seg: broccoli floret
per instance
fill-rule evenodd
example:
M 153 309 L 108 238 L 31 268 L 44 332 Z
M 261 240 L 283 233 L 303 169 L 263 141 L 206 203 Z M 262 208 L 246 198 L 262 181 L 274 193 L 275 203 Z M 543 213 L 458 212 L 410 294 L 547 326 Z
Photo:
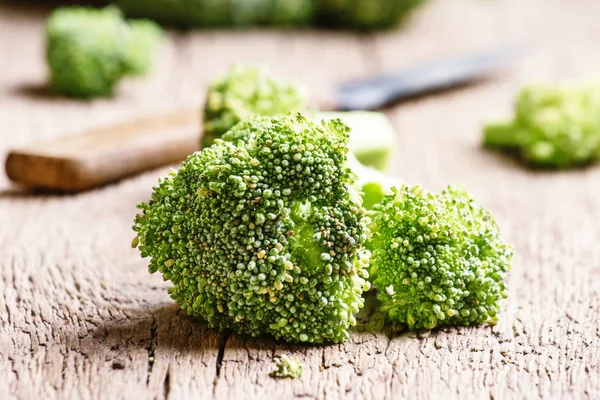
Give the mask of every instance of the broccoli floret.
M 600 158 L 600 90 L 593 87 L 536 87 L 525 87 L 520 93 L 515 105 L 515 116 L 512 121 L 499 123 L 488 123 L 484 129 L 484 145 L 489 148 L 498 149 L 516 150 L 528 165 L 537 167 L 558 168 L 566 168 L 587 164 Z
M 481 323 L 495 323 L 500 306 L 500 302 L 507 294 L 504 282 L 505 276 L 511 265 L 512 249 L 501 240 L 499 229 L 493 217 L 488 210 L 478 205 L 462 187 L 450 186 L 440 193 L 430 192 L 418 186 L 403 186 L 392 190 L 375 209 L 372 222 L 372 237 L 370 241 L 373 251 L 371 262 L 376 273 L 375 286 L 380 290 L 380 298 L 384 304 L 382 310 L 388 312 L 390 320 L 406 324 L 410 330 L 429 329 L 445 325 L 471 325 Z
M 356 177 L 346 165 L 349 129 L 338 120 L 317 124 L 298 114 L 280 117 L 256 117 L 245 123 L 249 140 L 239 140 L 235 143 L 217 140 L 214 145 L 192 155 L 175 171 L 155 187 L 150 201 L 137 205 L 142 211 L 136 218 L 134 228 L 138 235 L 132 244 L 139 247 L 143 257 L 150 257 L 149 272 L 161 271 L 164 279 L 174 283 L 169 295 L 189 314 L 204 317 L 212 327 L 255 336 L 266 334 L 291 342 L 341 342 L 348 338 L 348 328 L 356 323 L 354 315 L 363 305 L 362 293 L 369 288 L 367 267 L 370 253 L 363 247 L 368 235 L 367 219 L 355 186 Z
M 276 368 L 270 374 L 271 377 L 280 378 L 290 378 L 295 379 L 301 377 L 304 369 L 304 367 L 299 361 L 296 357 L 292 356 L 283 355 L 278 359 L 276 361 Z
M 246 119 L 253 115 L 273 116 L 284 115 L 292 111 L 303 111 L 307 105 L 307 101 L 300 88 L 291 82 L 279 80 L 271 76 L 266 69 L 256 66 L 250 66 L 234 65 L 228 74 L 212 83 L 208 90 L 204 111 L 204 133 L 202 137 L 202 148 L 207 147 L 242 120 Z
M 317 0 L 319 12 L 320 21 L 322 25 L 351 29 L 364 30 L 387 29 L 391 28 L 403 22 L 411 13 L 415 9 L 427 0 Z
M 362 197 L 363 207 L 369 210 L 382 200 L 385 195 L 391 193 L 392 186 L 400 186 L 403 182 L 399 179 L 386 174 L 376 169 L 362 164 L 353 152 L 349 152 L 347 156 L 347 165 L 354 173 L 357 177 L 357 186 L 362 192 Z M 248 143 L 252 141 L 255 132 L 267 128 L 270 123 L 270 118 L 253 118 L 241 122 L 222 136 L 223 140 L 235 143 L 243 142 Z M 350 133 L 350 143 L 352 143 L 352 138 L 357 135 L 368 135 L 369 131 L 365 130 L 358 132 L 352 130 Z M 333 119 L 328 116 L 321 122 L 325 124 Z M 334 113 L 341 116 L 344 113 Z
M 85 98 L 110 95 L 118 82 L 124 75 L 138 75 L 146 73 L 149 69 L 154 55 L 161 41 L 162 33 L 157 25 L 149 21 L 126 22 L 117 7 L 107 7 L 103 9 L 96 9 L 84 7 L 63 7 L 54 11 L 48 19 L 46 27 L 46 57 L 50 72 L 50 84 L 55 90 L 64 95 Z

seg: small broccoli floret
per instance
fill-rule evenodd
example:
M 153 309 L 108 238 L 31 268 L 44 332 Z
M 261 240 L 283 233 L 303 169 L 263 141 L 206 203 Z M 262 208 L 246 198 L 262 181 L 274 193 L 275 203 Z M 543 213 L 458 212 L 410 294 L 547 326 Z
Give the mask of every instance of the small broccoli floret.
M 304 367 L 299 361 L 296 357 L 292 356 L 283 355 L 278 359 L 276 361 L 276 369 L 271 372 L 270 375 L 271 377 L 280 378 L 289 378 L 296 379 L 301 377 L 304 369 Z
M 373 218 L 371 244 L 373 251 L 372 264 L 376 270 L 375 286 L 379 289 L 384 311 L 388 312 L 390 320 L 406 324 L 411 330 L 430 329 L 445 325 L 471 325 L 481 323 L 495 323 L 500 306 L 500 300 L 506 297 L 505 276 L 511 265 L 512 249 L 501 240 L 497 224 L 489 211 L 477 204 L 462 187 L 450 186 L 440 193 L 432 193 L 418 186 L 401 186 L 383 199 L 382 203 L 376 206 Z
M 565 87 L 528 87 L 521 90 L 515 105 L 515 116 L 512 121 L 499 123 L 488 123 L 484 129 L 484 144 L 487 148 L 517 150 L 525 162 L 532 167 L 565 168 L 587 164 L 600 158 L 600 90 L 593 87 Z
M 114 7 L 107 7 L 103 9 L 97 9 L 82 7 L 63 7 L 54 11 L 48 19 L 46 27 L 46 57 L 50 72 L 50 84 L 55 90 L 64 95 L 85 98 L 110 95 L 118 82 L 124 75 L 138 75 L 146 73 L 150 67 L 154 55 L 160 43 L 162 34 L 159 27 L 151 21 L 137 21 L 129 23 L 124 20 L 120 11 Z
M 387 29 L 395 26 L 403 22 L 410 14 L 414 9 L 423 4 L 427 0 L 317 0 L 320 14 L 321 25 L 362 30 Z
M 165 279 L 174 283 L 170 293 L 187 313 L 204 317 L 212 327 L 255 336 L 266 334 L 291 342 L 341 342 L 348 338 L 348 328 L 356 323 L 354 315 L 363 305 L 362 293 L 369 288 L 367 266 L 370 253 L 363 247 L 368 235 L 366 211 L 361 206 L 355 185 L 356 176 L 347 168 L 348 128 L 338 120 L 316 125 L 300 114 L 281 117 L 256 117 L 235 128 L 248 131 L 234 143 L 217 140 L 214 145 L 190 156 L 177 172 L 173 172 L 156 186 L 149 202 L 138 204 L 143 213 L 137 215 L 133 229 L 138 233 L 133 245 L 138 246 L 143 257 L 150 257 L 150 272 L 160 271 Z
M 246 119 L 253 115 L 273 116 L 284 115 L 292 111 L 303 111 L 307 105 L 307 101 L 299 87 L 290 82 L 278 80 L 271 76 L 266 69 L 259 67 L 234 65 L 227 75 L 212 83 L 208 90 L 204 111 L 204 133 L 202 139 L 202 148 L 210 146 L 214 141 L 241 121 Z

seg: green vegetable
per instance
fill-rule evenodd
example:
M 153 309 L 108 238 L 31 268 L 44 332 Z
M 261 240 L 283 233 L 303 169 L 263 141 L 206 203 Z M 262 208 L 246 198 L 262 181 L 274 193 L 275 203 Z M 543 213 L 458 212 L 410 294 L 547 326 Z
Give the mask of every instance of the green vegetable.
M 137 205 L 142 211 L 136 218 L 134 227 L 137 237 L 132 244 L 139 248 L 143 257 L 150 257 L 149 272 L 160 271 L 164 279 L 172 282 L 171 296 L 187 313 L 204 317 L 212 327 L 255 336 L 267 334 L 289 342 L 341 342 L 348 338 L 348 328 L 356 323 L 354 315 L 365 304 L 360 294 L 369 289 L 367 267 L 370 254 L 364 247 L 368 234 L 366 211 L 362 208 L 354 174 L 346 167 L 350 130 L 338 120 L 317 124 L 298 114 L 280 117 L 255 117 L 240 124 L 229 135 L 238 135 L 235 143 L 218 140 L 211 146 L 190 156 L 179 169 L 155 186 L 151 201 Z
M 513 121 L 487 124 L 484 129 L 484 145 L 490 149 L 516 150 L 528 165 L 537 167 L 556 168 L 566 168 L 588 164 L 600 158 L 600 90 L 595 87 L 539 87 L 526 87 L 520 92 L 515 105 L 515 116 Z
M 382 200 L 385 195 L 391 193 L 392 186 L 398 186 L 402 185 L 402 181 L 398 178 L 392 177 L 372 167 L 364 165 L 360 162 L 355 153 L 362 154 L 359 147 L 354 152 L 350 152 L 347 156 L 347 165 L 357 176 L 357 186 L 362 190 L 363 205 L 367 210 L 371 209 Z M 247 143 L 252 140 L 252 135 L 254 131 L 262 129 L 267 129 L 270 123 L 270 118 L 251 118 L 251 119 L 240 123 L 222 136 L 223 140 L 235 143 L 242 141 Z M 357 130 L 350 131 L 350 143 L 352 143 L 354 137 L 365 137 L 372 133 L 369 129 Z M 335 120 L 334 115 L 344 117 L 346 113 L 321 113 L 323 124 Z M 376 128 L 372 134 L 374 141 L 382 140 Z M 344 123 L 347 121 L 357 120 L 362 121 L 362 118 L 339 119 Z M 367 117 L 371 114 L 375 116 L 374 120 L 379 120 L 379 116 L 375 113 L 364 113 Z M 362 139 L 358 139 L 355 143 L 360 143 Z M 363 113 L 357 113 L 359 116 Z
M 363 165 L 352 152 L 348 157 L 348 167 L 357 175 L 358 181 L 358 186 L 361 188 L 363 200 L 363 207 L 368 210 L 372 210 L 376 204 L 380 203 L 386 195 L 391 193 L 392 188 L 401 186 L 404 183 L 398 178 L 391 176 L 371 167 Z M 353 133 L 350 134 L 352 138 Z
M 387 29 L 402 23 L 411 13 L 415 9 L 427 0 L 317 0 L 319 11 L 319 17 L 322 25 L 361 30 Z
M 501 240 L 499 229 L 493 217 L 488 210 L 478 205 L 462 187 L 450 186 L 440 193 L 429 192 L 419 186 L 394 188 L 375 209 L 372 220 L 370 246 L 373 250 L 372 267 L 375 278 L 374 284 L 380 291 L 380 298 L 384 304 L 382 310 L 387 311 L 390 320 L 406 324 L 412 330 L 433 328 L 446 325 L 469 325 L 496 322 L 501 300 L 507 296 L 504 279 L 511 265 L 512 249 Z
M 184 28 L 203 27 L 242 27 L 256 25 L 277 25 L 281 26 L 296 25 L 306 25 L 312 21 L 314 13 L 314 0 L 116 0 L 116 4 L 123 9 L 126 14 L 133 17 L 151 18 L 163 24 Z
M 292 356 L 282 355 L 276 362 L 276 369 L 271 372 L 270 375 L 271 377 L 280 378 L 290 378 L 295 379 L 301 377 L 304 369 L 304 367 L 299 361 L 296 357 Z
M 207 147 L 241 121 L 255 114 L 268 116 L 283 115 L 290 111 L 301 111 L 307 108 L 306 98 L 299 87 L 290 82 L 281 81 L 274 77 L 264 68 L 250 66 L 234 65 L 228 73 L 211 84 L 208 91 L 204 114 L 204 134 L 202 138 L 202 148 Z M 396 143 L 395 133 L 387 117 L 383 113 L 369 112 L 323 112 L 316 114 L 316 118 L 330 120 L 339 118 L 352 128 L 349 145 L 350 149 L 364 165 L 371 166 L 385 171 L 389 166 Z
M 292 111 L 303 111 L 307 106 L 307 101 L 300 88 L 292 83 L 279 80 L 271 76 L 265 68 L 250 66 L 234 65 L 226 75 L 212 83 L 208 90 L 204 111 L 204 133 L 202 137 L 202 148 L 209 146 L 239 122 L 255 114 L 266 116 L 284 115 Z
M 149 70 L 154 55 L 160 43 L 162 34 L 159 27 L 150 21 L 140 21 L 126 22 L 117 8 L 113 7 L 98 9 L 79 7 L 63 7 L 54 11 L 48 19 L 46 27 L 46 56 L 49 69 L 51 86 L 58 92 L 68 96 L 85 98 L 110 95 L 118 81 L 126 75 L 143 75 Z
M 322 112 L 317 114 L 317 119 L 324 119 L 329 120 L 339 118 L 352 129 L 350 136 L 350 141 L 349 146 L 350 150 L 363 165 L 369 166 L 385 172 L 389 168 L 393 152 L 396 147 L 396 135 L 394 129 L 385 114 L 377 112 L 356 111 L 354 112 Z

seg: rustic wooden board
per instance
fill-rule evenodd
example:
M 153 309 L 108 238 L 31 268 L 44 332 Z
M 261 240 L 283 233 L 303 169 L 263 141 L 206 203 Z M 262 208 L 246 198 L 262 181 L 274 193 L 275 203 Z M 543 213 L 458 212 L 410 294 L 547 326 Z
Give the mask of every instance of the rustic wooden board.
M 233 61 L 267 62 L 279 74 L 303 80 L 318 97 L 325 95 L 333 83 L 441 55 L 474 51 L 513 42 L 525 43 L 528 56 L 494 80 L 439 97 L 421 99 L 387 110 L 400 135 L 396 170 L 404 179 L 437 189 L 451 182 L 463 183 L 495 214 L 518 254 L 509 280 L 510 296 L 505 303 L 500 324 L 493 328 L 445 329 L 420 336 L 381 332 L 382 316 L 367 311 L 349 341 L 341 346 L 293 347 L 263 339 L 221 335 L 181 313 L 166 295 L 167 283 L 146 273 L 146 263 L 129 247 L 135 203 L 147 199 L 151 187 L 167 169 L 150 172 L 107 187 L 73 196 L 29 193 L 0 176 L 0 399 L 159 398 L 305 398 L 326 399 L 349 398 L 600 398 L 600 167 L 561 173 L 533 173 L 479 147 L 481 118 L 508 113 L 513 94 L 523 82 L 589 76 L 600 71 L 600 53 L 598 49 L 600 6 L 596 0 L 563 1 L 555 0 L 436 0 L 403 31 L 364 36 L 343 33 L 266 31 L 181 33 L 171 32 L 159 66 L 148 80 L 126 82 L 115 99 L 81 103 L 52 97 L 42 88 L 45 77 L 40 33 L 45 10 L 28 10 L 21 6 L 0 5 L 0 153 L 33 140 L 67 134 L 148 114 L 201 104 L 206 82 Z M 308 368 L 302 379 L 276 381 L 268 376 L 274 355 L 294 352 Z

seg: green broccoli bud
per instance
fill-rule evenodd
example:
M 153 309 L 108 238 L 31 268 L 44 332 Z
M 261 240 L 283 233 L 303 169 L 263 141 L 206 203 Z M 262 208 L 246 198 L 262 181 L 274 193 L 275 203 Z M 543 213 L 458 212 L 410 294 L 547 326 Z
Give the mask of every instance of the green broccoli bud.
M 389 29 L 401 23 L 419 6 L 425 3 L 426 0 L 396 0 L 392 1 L 388 0 L 317 0 L 321 24 L 329 26 L 362 30 Z
M 140 17 L 153 19 L 165 25 L 171 25 L 183 28 L 208 27 L 241 27 L 257 25 L 269 25 L 288 26 L 305 25 L 311 22 L 315 13 L 314 0 L 117 0 L 116 4 L 128 15 L 132 17 Z
M 46 24 L 46 56 L 50 74 L 50 84 L 58 92 L 66 96 L 85 98 L 111 95 L 117 82 L 126 75 L 139 75 L 147 72 L 161 40 L 161 32 L 159 27 L 150 21 L 139 21 L 128 23 L 124 20 L 120 11 L 115 7 L 107 7 L 103 9 L 97 9 L 82 7 L 63 7 L 53 11 Z
M 132 244 L 139 248 L 143 257 L 150 257 L 149 272 L 159 272 L 174 285 L 169 294 L 189 314 L 205 318 L 211 327 L 257 336 L 267 334 L 289 342 L 341 342 L 348 338 L 348 328 L 356 323 L 354 315 L 363 305 L 362 293 L 369 289 L 367 267 L 370 254 L 364 247 L 368 232 L 366 212 L 357 196 L 356 177 L 347 166 L 348 128 L 338 120 L 316 124 L 299 114 L 280 117 L 255 117 L 235 128 L 249 131 L 235 143 L 218 140 L 211 146 L 190 156 L 178 171 L 174 171 L 155 187 L 150 201 L 137 205 L 143 211 L 136 216 L 134 228 L 138 238 Z
M 515 150 L 528 165 L 537 167 L 558 168 L 566 168 L 587 164 L 600 158 L 600 91 L 593 87 L 586 88 L 565 86 L 563 87 L 528 87 L 521 90 L 515 105 L 515 116 L 512 121 L 490 123 L 485 126 L 483 134 L 484 146 L 492 149 Z
M 359 148 L 354 152 L 350 152 L 347 156 L 347 165 L 357 177 L 357 186 L 361 190 L 363 207 L 369 210 L 382 200 L 385 195 L 391 193 L 392 186 L 400 186 L 403 182 L 399 179 L 388 175 L 376 169 L 362 164 L 355 154 L 355 152 L 361 153 Z M 234 143 L 250 143 L 254 138 L 255 132 L 267 129 L 270 124 L 270 118 L 251 118 L 241 122 L 222 136 L 222 139 Z M 357 137 L 368 136 L 372 132 L 363 125 L 359 124 L 359 130 L 350 130 L 350 143 L 353 143 L 353 137 Z M 325 116 L 323 123 L 334 120 L 332 117 L 337 114 L 344 118 L 344 113 L 322 113 L 321 116 Z M 378 135 L 377 129 L 374 129 L 372 134 L 377 142 Z M 345 123 L 348 120 L 354 120 L 351 118 L 341 121 Z M 363 139 L 359 139 L 354 143 L 360 143 Z M 357 118 L 359 121 L 363 118 Z
M 290 82 L 278 80 L 271 76 L 265 68 L 250 66 L 234 65 L 228 74 L 212 83 L 208 90 L 204 111 L 204 133 L 202 137 L 202 149 L 209 146 L 238 123 L 254 115 L 273 116 L 284 115 L 292 111 L 303 111 L 307 106 L 307 101 L 299 87 Z
M 292 356 L 283 355 L 278 359 L 276 361 L 275 369 L 270 374 L 270 376 L 276 378 L 289 378 L 296 379 L 301 377 L 304 369 L 304 367 L 299 361 L 296 357 Z
M 480 323 L 496 323 L 501 301 L 507 294 L 504 282 L 505 276 L 511 265 L 512 249 L 501 240 L 498 226 L 489 211 L 478 205 L 462 187 L 450 186 L 440 193 L 432 193 L 418 186 L 403 186 L 392 191 L 375 209 L 372 219 L 372 237 L 369 242 L 373 250 L 372 263 L 376 276 L 374 283 L 380 292 L 380 298 L 384 304 L 382 310 L 387 312 L 390 320 L 406 324 L 410 330 L 429 329 L 446 325 L 462 325 L 467 326 Z
M 394 129 L 385 114 L 377 112 L 370 112 L 360 111 L 358 112 L 322 112 L 317 114 L 317 119 L 325 119 L 327 120 L 339 118 L 352 129 L 350 136 L 350 141 L 349 146 L 350 150 L 363 165 L 372 167 L 382 171 L 388 171 L 393 153 L 396 147 L 396 135 Z

